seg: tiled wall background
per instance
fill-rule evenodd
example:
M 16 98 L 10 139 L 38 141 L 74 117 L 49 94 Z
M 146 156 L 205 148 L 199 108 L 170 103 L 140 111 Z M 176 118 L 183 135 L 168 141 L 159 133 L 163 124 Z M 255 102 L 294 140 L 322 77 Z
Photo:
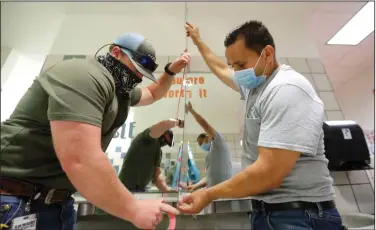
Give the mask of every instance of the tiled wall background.
M 374 201 L 375 197 L 374 188 L 374 170 L 362 170 L 360 171 L 338 172 L 331 173 L 334 180 L 336 199 L 338 207 L 342 213 L 359 212 L 374 214 Z M 279 63 L 289 65 L 306 77 L 311 83 L 320 97 L 323 101 L 325 105 L 326 120 L 343 120 L 344 116 L 337 101 L 324 67 L 319 59 L 307 58 L 279 58 Z M 238 134 L 223 134 L 226 139 L 231 151 L 233 162 L 240 162 L 240 158 L 242 150 L 240 142 L 242 136 L 239 132 Z M 188 135 L 184 137 L 185 141 L 189 141 L 191 149 L 195 156 L 196 163 L 200 169 L 204 169 L 204 162 L 205 154 L 198 146 L 196 141 L 197 135 Z M 122 148 L 121 144 L 118 144 L 111 149 L 107 149 L 106 153 L 117 170 L 121 167 L 121 162 L 127 150 Z M 193 73 L 206 73 L 210 71 L 200 56 L 192 57 L 189 71 Z M 76 57 L 79 58 L 87 58 L 82 55 L 68 55 L 62 56 L 52 55 L 47 58 L 43 70 L 62 60 Z M 168 156 L 172 160 L 176 159 L 179 145 L 177 144 L 172 148 L 163 148 L 164 156 Z M 157 57 L 157 61 L 159 65 L 157 72 L 163 71 L 165 63 L 177 57 Z M 374 153 L 374 130 L 367 130 L 366 133 L 371 152 Z M 182 140 L 182 136 L 177 136 L 174 143 L 178 143 Z

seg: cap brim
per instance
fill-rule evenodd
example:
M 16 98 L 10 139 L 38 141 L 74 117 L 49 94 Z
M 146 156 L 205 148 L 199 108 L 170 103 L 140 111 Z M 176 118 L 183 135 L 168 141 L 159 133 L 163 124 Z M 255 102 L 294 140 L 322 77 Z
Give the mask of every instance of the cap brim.
M 120 49 L 131 58 L 128 59 L 130 59 L 133 65 L 134 65 L 138 72 L 140 72 L 142 75 L 156 83 L 157 83 L 157 81 L 153 74 L 149 71 L 148 71 L 141 67 L 138 63 L 133 60 L 132 55 L 130 52 L 124 49 Z

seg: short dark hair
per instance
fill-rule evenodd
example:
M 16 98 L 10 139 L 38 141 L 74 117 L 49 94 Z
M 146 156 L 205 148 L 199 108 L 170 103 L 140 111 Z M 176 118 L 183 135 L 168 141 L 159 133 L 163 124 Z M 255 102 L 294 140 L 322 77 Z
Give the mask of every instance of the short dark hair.
M 109 51 L 110 52 L 112 52 L 113 48 L 117 45 L 113 44 L 111 46 L 110 44 Z
M 208 135 L 206 133 L 202 133 L 197 137 L 197 141 L 202 138 L 204 138 Z
M 225 39 L 224 44 L 226 48 L 235 43 L 239 39 L 244 38 L 245 46 L 249 49 L 254 51 L 258 54 L 261 55 L 262 50 L 268 45 L 271 45 L 275 49 L 274 39 L 271 35 L 268 30 L 262 22 L 255 20 L 250 20 L 241 25 L 228 34 Z

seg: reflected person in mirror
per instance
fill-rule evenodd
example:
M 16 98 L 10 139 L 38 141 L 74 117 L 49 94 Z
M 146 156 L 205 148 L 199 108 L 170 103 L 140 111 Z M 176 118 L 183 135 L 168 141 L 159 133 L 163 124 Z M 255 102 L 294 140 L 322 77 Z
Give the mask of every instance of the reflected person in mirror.
M 194 118 L 199 125 L 204 129 L 205 133 L 200 134 L 197 139 L 198 144 L 202 150 L 206 153 L 205 160 L 205 164 L 207 175 L 195 184 L 188 186 L 188 191 L 192 192 L 193 191 L 203 187 L 210 187 L 220 183 L 227 180 L 231 178 L 232 174 L 232 170 L 231 155 L 229 148 L 226 141 L 223 136 L 216 131 L 200 114 L 196 112 L 190 101 L 186 106 L 186 110 L 191 113 Z
M 119 176 L 120 181 L 132 192 L 146 192 L 146 186 L 152 181 L 155 186 L 162 192 L 169 192 L 174 191 L 166 184 L 166 178 L 163 174 L 160 166 L 162 158 L 162 150 L 161 148 L 167 145 L 171 147 L 174 145 L 174 135 L 171 129 L 175 127 L 184 128 L 184 121 L 177 119 L 168 119 L 160 122 L 146 129 L 135 137 L 132 141 L 125 157 L 123 163 Z
M 70 230 L 74 228 L 75 222 L 74 200 L 72 195 L 77 192 L 89 202 L 114 216 L 131 222 L 137 227 L 143 229 L 154 229 L 162 220 L 164 212 L 178 214 L 177 210 L 161 201 L 163 200 L 137 200 L 119 180 L 111 163 L 104 153 L 116 132 L 126 122 L 130 106 L 145 106 L 160 100 L 168 91 L 176 74 L 186 67 L 191 58 L 187 52 L 165 66 L 165 71 L 157 81 L 153 74 L 157 67 L 155 51 L 150 41 L 140 34 L 132 33 L 125 33 L 113 41 L 107 54 L 93 58 L 65 60 L 54 65 L 41 73 L 22 97 L 9 119 L 1 123 L 1 154 L 0 161 L 1 169 L 0 178 L 1 208 L 0 223 L 11 227 L 13 219 L 36 213 L 38 218 L 29 218 L 30 223 L 37 221 L 37 230 L 63 229 Z M 153 81 L 149 86 L 142 88 L 136 87 L 145 77 Z
M 224 84 L 240 94 L 246 105 L 244 126 L 242 165 L 243 170 L 228 180 L 210 188 L 199 190 L 187 196 L 182 197 L 178 208 L 185 213 L 198 213 L 214 200 L 222 198 L 233 198 L 250 197 L 252 201 L 252 211 L 250 215 L 252 230 L 262 230 L 273 229 L 278 230 L 293 229 L 336 230 L 343 229 L 341 217 L 333 201 L 334 197 L 333 181 L 328 170 L 328 161 L 324 154 L 324 147 L 322 126 L 324 119 L 324 105 L 307 79 L 288 65 L 279 65 L 276 59 L 276 47 L 272 36 L 261 21 L 252 20 L 244 23 L 229 33 L 224 42 L 227 64 L 215 55 L 203 41 L 196 26 L 186 23 L 185 27 L 187 34 L 197 47 L 209 68 Z

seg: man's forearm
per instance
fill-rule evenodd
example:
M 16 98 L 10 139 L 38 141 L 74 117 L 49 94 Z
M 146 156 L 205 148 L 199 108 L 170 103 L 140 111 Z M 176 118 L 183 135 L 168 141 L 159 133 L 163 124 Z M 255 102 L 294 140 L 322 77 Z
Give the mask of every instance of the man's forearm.
M 219 78 L 223 78 L 225 73 L 230 70 L 229 66 L 222 60 L 212 52 L 208 46 L 201 40 L 196 43 L 196 45 L 203 58 L 205 62 L 213 73 Z
M 169 188 L 166 182 L 165 178 L 159 178 L 155 181 L 155 185 L 159 190 L 163 192 L 167 192 L 168 188 Z
M 155 186 L 161 191 L 163 192 L 167 192 L 168 188 L 165 178 L 162 173 L 162 172 L 161 168 L 158 167 L 155 172 L 154 179 L 155 177 L 154 182 Z
M 209 125 L 209 123 L 199 114 L 193 109 L 192 108 L 191 113 L 192 115 L 200 126 L 204 129 L 208 127 Z
M 159 100 L 167 93 L 171 86 L 174 76 L 169 75 L 165 72 L 164 72 L 156 83 L 154 83 L 148 86 L 148 88 L 154 99 L 155 100 Z
M 222 60 L 212 52 L 208 46 L 201 40 L 197 42 L 196 45 L 199 51 L 203 57 L 206 63 L 213 72 L 216 72 L 213 70 L 220 69 L 225 69 L 229 68 L 227 64 L 222 61 L 224 60 Z
M 158 138 L 164 133 L 168 130 L 174 127 L 179 125 L 179 120 L 171 119 L 169 120 L 165 120 L 158 123 L 154 125 L 150 128 L 150 136 L 153 138 Z
M 199 114 L 193 109 L 190 111 L 193 116 L 197 122 L 205 131 L 211 138 L 214 138 L 215 136 L 215 132 L 214 130 L 206 120 Z
M 136 200 L 133 196 L 123 185 L 119 180 L 111 164 L 103 152 L 94 153 L 90 154 L 90 157 L 80 158 L 74 162 L 65 167 L 64 170 L 72 183 L 82 196 L 96 206 L 102 209 L 108 213 L 117 217 L 128 220 L 132 219 L 134 205 Z
M 197 188 L 205 187 L 207 183 L 206 182 L 206 177 L 202 178 L 195 186 Z
M 270 190 L 278 187 L 274 181 L 272 175 L 257 165 L 257 161 L 254 164 L 249 166 L 245 169 L 231 178 L 223 182 L 212 187 L 207 190 L 210 198 L 212 200 L 223 198 L 239 198 L 256 195 Z

